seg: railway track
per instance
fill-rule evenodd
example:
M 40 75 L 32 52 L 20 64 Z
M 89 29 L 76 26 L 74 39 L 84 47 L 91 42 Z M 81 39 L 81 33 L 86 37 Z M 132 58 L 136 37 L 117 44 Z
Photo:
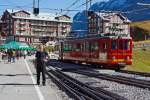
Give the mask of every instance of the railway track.
M 139 79 L 130 78 L 121 76 L 117 76 L 113 75 L 103 74 L 95 72 L 82 70 L 75 70 L 77 71 L 72 71 L 72 72 L 84 75 L 88 76 L 102 79 L 116 82 L 123 84 L 130 85 L 142 88 L 146 88 L 150 90 L 150 82 L 148 81 L 143 80 Z
M 139 72 L 131 71 L 123 70 L 119 70 L 121 71 L 117 71 L 117 72 L 130 74 L 140 75 L 141 76 L 150 77 L 150 73 Z
M 103 89 L 96 89 L 85 84 L 71 77 L 56 69 L 51 69 L 50 67 L 50 69 L 47 73 L 48 75 L 54 82 L 56 84 L 62 89 L 65 90 L 65 91 L 68 95 L 76 100 L 127 100 L 127 99 L 123 97 L 113 93 L 105 90 Z

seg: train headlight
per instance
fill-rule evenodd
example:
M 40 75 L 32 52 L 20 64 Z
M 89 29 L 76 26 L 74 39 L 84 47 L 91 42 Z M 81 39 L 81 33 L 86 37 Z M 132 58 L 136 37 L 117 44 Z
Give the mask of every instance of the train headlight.
M 129 61 L 130 59 L 129 55 L 128 57 L 127 55 L 126 60 Z
M 117 58 L 114 56 L 113 55 L 112 60 L 115 60 Z

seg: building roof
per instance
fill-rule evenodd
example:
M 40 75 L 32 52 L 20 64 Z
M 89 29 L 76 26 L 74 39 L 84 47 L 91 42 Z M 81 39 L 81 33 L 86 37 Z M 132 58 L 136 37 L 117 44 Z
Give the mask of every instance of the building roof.
M 70 22 L 71 24 L 71 20 L 67 21 L 69 20 L 66 21 L 64 20 L 57 20 L 56 17 L 63 16 L 63 15 L 51 13 L 40 12 L 38 15 L 34 15 L 33 13 L 29 11 L 19 10 L 15 10 L 7 9 L 8 12 L 12 14 L 13 13 L 19 12 L 22 11 L 27 13 L 31 15 L 28 17 L 23 17 L 15 16 L 11 16 L 14 18 L 25 19 L 38 20 L 52 21 L 65 22 Z
M 95 12 L 96 14 L 104 20 L 110 20 L 110 19 L 112 16 L 117 15 L 121 17 L 125 22 L 131 22 L 128 18 L 124 16 L 120 13 L 110 12 Z

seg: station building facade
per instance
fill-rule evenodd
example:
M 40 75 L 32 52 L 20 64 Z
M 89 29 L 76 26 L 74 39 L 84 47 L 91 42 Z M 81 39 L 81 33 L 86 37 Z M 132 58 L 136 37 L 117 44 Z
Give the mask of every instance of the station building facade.
M 88 14 L 88 31 L 89 35 L 97 34 L 112 35 L 123 36 L 121 35 L 130 36 L 130 19 L 129 21 L 126 17 L 119 13 L 111 12 L 97 12 L 89 11 Z
M 2 22 L 2 23 L 6 23 L 2 25 L 2 31 L 7 37 L 6 41 L 8 40 L 12 40 L 12 39 L 16 41 L 23 42 L 30 44 L 38 44 L 43 42 L 52 41 L 58 39 L 65 38 L 68 33 L 70 32 L 71 28 L 71 21 L 70 17 L 66 15 L 62 15 L 49 13 L 44 13 L 40 12 L 39 15 L 35 15 L 32 13 L 28 11 L 22 10 L 12 10 L 9 9 L 5 10 L 1 18 Z

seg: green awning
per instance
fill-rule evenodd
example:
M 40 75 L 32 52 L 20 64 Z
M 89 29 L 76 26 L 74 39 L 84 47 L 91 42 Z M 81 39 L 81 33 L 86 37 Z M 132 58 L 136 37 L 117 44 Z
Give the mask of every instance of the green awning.
M 32 51 L 36 50 L 36 49 L 24 43 L 16 42 L 17 41 L 14 41 L 10 42 L 6 44 L 0 46 L 0 49 L 10 49 L 23 50 L 34 50 Z

